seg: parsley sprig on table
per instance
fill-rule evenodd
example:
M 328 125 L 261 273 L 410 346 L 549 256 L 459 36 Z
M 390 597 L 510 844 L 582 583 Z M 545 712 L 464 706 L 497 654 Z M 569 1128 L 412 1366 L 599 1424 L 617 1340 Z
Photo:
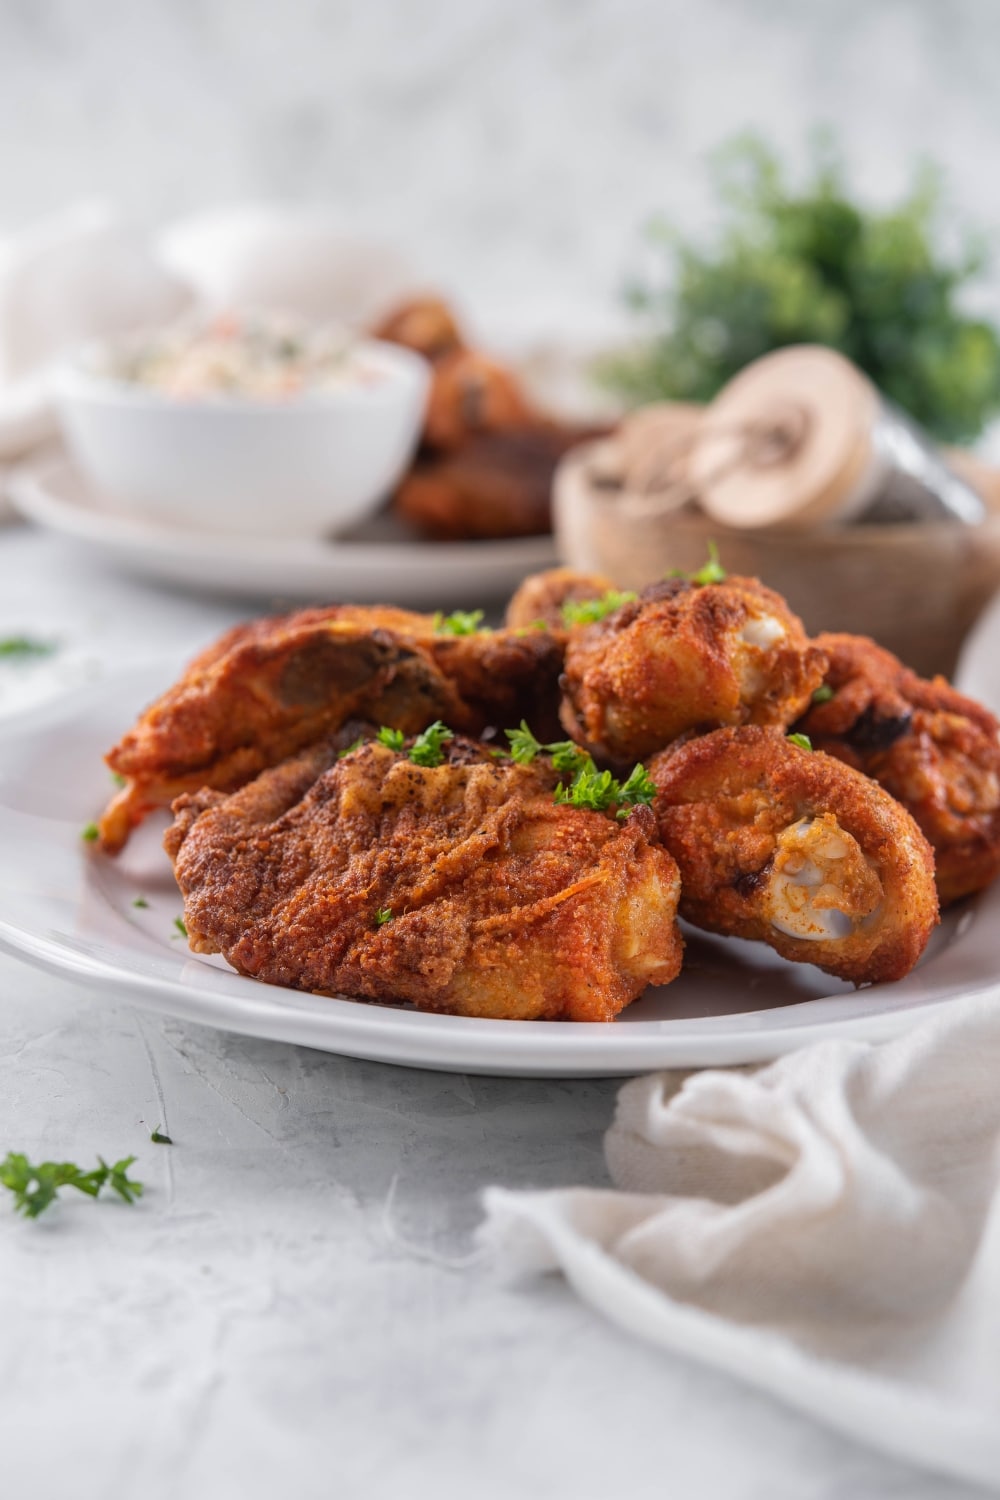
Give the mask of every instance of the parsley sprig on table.
M 45 1162 L 35 1165 L 23 1153 L 9 1152 L 0 1165 L 0 1184 L 14 1194 L 14 1209 L 29 1218 L 37 1218 L 56 1198 L 60 1188 L 69 1187 L 95 1199 L 106 1185 L 125 1202 L 130 1204 L 143 1194 L 143 1184 L 128 1177 L 128 1172 L 137 1158 L 130 1155 L 110 1165 L 99 1155 L 97 1167 L 86 1172 L 73 1162 Z
M 571 776 L 570 782 L 559 785 L 554 791 L 554 802 L 606 813 L 614 807 L 617 818 L 625 818 L 633 806 L 642 804 L 649 805 L 656 795 L 656 785 L 641 764 L 636 765 L 624 783 L 607 770 L 599 772 L 590 754 L 570 740 L 545 744 L 538 741 L 523 719 L 518 729 L 505 731 L 510 745 L 509 756 L 519 764 L 528 765 L 542 752 L 550 755 L 554 770 Z
M 54 642 L 20 635 L 0 639 L 0 658 L 21 660 L 36 657 L 45 657 L 53 654 L 57 648 Z

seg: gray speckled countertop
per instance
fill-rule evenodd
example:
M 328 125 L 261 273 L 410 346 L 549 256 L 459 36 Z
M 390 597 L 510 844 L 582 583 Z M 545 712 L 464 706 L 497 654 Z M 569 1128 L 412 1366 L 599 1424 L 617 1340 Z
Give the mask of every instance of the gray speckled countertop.
M 135 1151 L 147 1194 L 136 1208 L 76 1199 L 36 1223 L 22 1222 L 0 1200 L 0 1494 L 35 1500 L 203 1500 L 405 1496 L 588 1500 L 669 1495 L 707 1500 L 957 1500 L 977 1493 L 883 1460 L 719 1375 L 648 1349 L 604 1324 L 555 1278 L 508 1286 L 474 1253 L 479 1191 L 489 1183 L 537 1185 L 604 1182 L 601 1142 L 617 1088 L 615 1080 L 555 1082 L 489 1079 L 397 1069 L 219 1033 L 141 1013 L 0 955 L 0 1154 L 10 1148 L 80 1160 Z M 0 636 L 14 630 L 60 636 L 61 656 L 0 681 L 0 717 L 79 676 L 168 648 L 193 649 L 232 618 L 229 611 L 118 579 L 54 540 L 23 528 L 0 529 Z M 151 1145 L 148 1130 L 162 1124 L 174 1146 Z

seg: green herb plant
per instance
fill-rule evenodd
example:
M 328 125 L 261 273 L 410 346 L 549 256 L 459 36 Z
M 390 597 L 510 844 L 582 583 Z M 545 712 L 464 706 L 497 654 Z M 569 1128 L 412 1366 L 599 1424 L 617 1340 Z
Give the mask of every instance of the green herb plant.
M 983 244 L 971 235 L 955 236 L 946 248 L 940 173 L 926 164 L 918 169 L 910 193 L 893 209 L 873 210 L 851 193 L 843 164 L 828 133 L 815 136 L 808 172 L 800 185 L 792 186 L 778 158 L 758 136 L 739 136 L 715 156 L 711 175 L 727 217 L 713 244 L 687 240 L 663 222 L 649 229 L 649 258 L 658 268 L 627 289 L 644 333 L 637 351 L 606 361 L 599 375 L 634 404 L 663 399 L 707 401 L 746 364 L 771 350 L 798 343 L 817 343 L 837 349 L 855 362 L 885 394 L 942 441 L 961 442 L 975 437 L 1000 406 L 1000 335 L 991 323 L 966 311 L 963 297 L 987 268 Z

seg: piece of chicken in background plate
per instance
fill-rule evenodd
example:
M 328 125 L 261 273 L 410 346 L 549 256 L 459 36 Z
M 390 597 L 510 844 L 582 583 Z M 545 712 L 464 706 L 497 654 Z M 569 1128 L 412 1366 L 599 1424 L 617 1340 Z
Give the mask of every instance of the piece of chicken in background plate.
M 544 761 L 529 766 L 498 759 L 484 746 L 459 738 L 444 740 L 433 732 L 397 750 L 372 741 L 339 755 L 336 741 L 317 745 L 262 775 L 233 795 L 208 791 L 180 798 L 165 841 L 185 903 L 185 922 L 194 951 L 223 954 L 240 973 L 275 984 L 461 1015 L 510 1019 L 608 1021 L 650 984 L 667 984 L 680 969 L 682 945 L 675 918 L 680 886 L 675 863 L 659 842 L 650 808 L 637 806 L 625 819 L 554 802 L 558 778 Z
M 105 759 L 126 785 L 110 803 L 100 823 L 101 848 L 116 853 L 151 809 L 204 786 L 231 790 L 354 717 L 414 733 L 439 719 L 469 733 L 517 722 L 523 716 L 554 726 L 561 648 L 549 634 L 478 630 L 463 617 L 457 627 L 470 633 L 456 635 L 446 619 L 386 607 L 334 606 L 263 619 L 234 628 L 192 662 L 180 680 L 151 705 Z
M 764 941 L 785 958 L 808 963 L 856 984 L 901 979 L 917 962 L 939 917 L 932 850 L 911 815 L 875 782 L 831 756 L 799 746 L 778 730 L 750 726 L 717 731 L 655 756 L 647 767 L 659 790 L 654 806 L 662 839 L 678 863 L 682 884 L 681 915 L 696 925 L 717 933 Z
M 925 681 L 869 638 L 832 633 L 819 636 L 815 643 L 830 659 L 823 684 L 800 726 L 819 748 L 872 776 L 911 812 L 935 851 L 938 891 L 943 905 L 986 887 L 1000 872 L 1000 724 L 986 708 L 956 691 L 942 678 Z
M 822 680 L 827 661 L 780 596 L 752 578 L 733 577 L 704 584 L 677 578 L 653 585 L 599 622 L 571 633 L 566 649 L 561 718 L 567 732 L 597 755 L 619 764 L 640 760 L 683 736 L 729 725 L 749 724 L 787 726 L 802 714 Z

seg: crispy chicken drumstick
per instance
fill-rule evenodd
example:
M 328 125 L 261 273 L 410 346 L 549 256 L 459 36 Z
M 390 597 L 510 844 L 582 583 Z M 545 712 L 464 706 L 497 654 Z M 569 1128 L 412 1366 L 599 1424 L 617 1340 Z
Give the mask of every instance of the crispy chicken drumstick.
M 567 731 L 596 754 L 618 763 L 637 761 L 687 734 L 740 723 L 787 726 L 802 713 L 822 679 L 827 659 L 807 639 L 802 625 L 781 597 L 754 579 L 732 577 L 703 585 L 677 578 L 653 585 L 596 624 L 571 633 L 566 650 L 562 720 Z
M 830 659 L 820 699 L 810 708 L 801 725 L 817 746 L 871 776 L 911 812 L 934 849 L 940 899 L 944 905 L 987 886 L 1000 871 L 1000 724 L 986 708 L 954 690 L 943 678 L 924 681 L 871 639 L 843 634 L 825 634 L 816 643 Z
M 812 964 L 856 984 L 902 978 L 918 960 L 938 919 L 932 851 L 910 814 L 877 784 L 828 755 L 799 747 L 777 730 L 749 726 L 720 730 L 654 757 L 647 769 L 658 787 L 655 809 L 662 838 L 679 865 L 682 883 L 681 916 L 710 931 L 764 941 L 786 958 Z

